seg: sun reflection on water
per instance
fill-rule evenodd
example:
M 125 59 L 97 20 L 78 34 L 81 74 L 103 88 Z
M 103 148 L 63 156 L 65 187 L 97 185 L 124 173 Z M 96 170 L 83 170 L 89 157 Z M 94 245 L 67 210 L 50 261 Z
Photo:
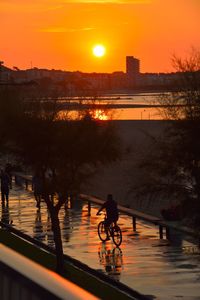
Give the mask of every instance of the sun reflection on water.
M 98 109 L 99 110 L 95 110 L 94 113 L 94 117 L 95 119 L 104 120 L 108 120 L 109 118 L 107 114 L 106 114 L 104 110 Z

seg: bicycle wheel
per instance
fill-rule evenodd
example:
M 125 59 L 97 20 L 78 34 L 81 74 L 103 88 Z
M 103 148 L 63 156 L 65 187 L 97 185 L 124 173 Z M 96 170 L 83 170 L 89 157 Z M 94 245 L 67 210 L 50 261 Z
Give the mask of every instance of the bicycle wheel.
M 112 251 L 113 255 L 116 256 L 122 256 L 122 254 L 123 256 L 122 251 L 119 247 L 120 246 L 116 246 Z
M 105 241 L 107 238 L 107 234 L 105 228 L 105 223 L 106 222 L 102 221 L 98 224 L 98 234 L 101 241 Z
M 122 234 L 121 230 L 119 226 L 115 226 L 113 229 L 113 232 L 112 237 L 113 241 L 116 246 L 120 246 L 122 242 Z

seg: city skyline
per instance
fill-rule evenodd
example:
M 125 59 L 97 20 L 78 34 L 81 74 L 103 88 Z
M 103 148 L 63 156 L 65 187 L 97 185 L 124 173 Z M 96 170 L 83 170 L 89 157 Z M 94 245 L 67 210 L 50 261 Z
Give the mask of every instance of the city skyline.
M 166 72 L 172 72 L 171 58 L 174 53 L 183 57 L 187 55 L 192 46 L 200 49 L 200 42 L 197 29 L 200 28 L 200 18 L 198 18 L 200 7 L 198 0 L 179 0 L 175 3 L 171 0 L 166 3 L 162 0 L 129 0 L 113 1 L 89 0 L 85 1 L 37 0 L 32 3 L 22 0 L 12 0 L 8 2 L 3 0 L 0 4 L 0 24 L 2 29 L 0 35 L 1 42 L 0 49 L 0 57 L 8 67 L 18 66 L 21 70 L 33 67 L 52 69 L 60 69 L 68 71 L 95 72 L 109 73 L 126 70 L 125 56 L 133 55 L 141 61 L 141 72 Z M 105 47 L 105 55 L 99 57 L 92 55 L 93 48 L 99 44 Z

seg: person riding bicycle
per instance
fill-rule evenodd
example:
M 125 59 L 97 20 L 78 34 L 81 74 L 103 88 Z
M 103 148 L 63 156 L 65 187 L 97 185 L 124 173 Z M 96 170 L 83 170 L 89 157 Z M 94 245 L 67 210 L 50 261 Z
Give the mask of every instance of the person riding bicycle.
M 113 199 L 112 194 L 108 194 L 107 199 L 107 200 L 98 211 L 96 215 L 99 215 L 102 210 L 105 209 L 106 211 L 105 227 L 107 232 L 108 232 L 108 229 L 112 222 L 114 222 L 115 226 L 117 226 L 117 223 L 119 216 L 117 205 L 116 201 Z

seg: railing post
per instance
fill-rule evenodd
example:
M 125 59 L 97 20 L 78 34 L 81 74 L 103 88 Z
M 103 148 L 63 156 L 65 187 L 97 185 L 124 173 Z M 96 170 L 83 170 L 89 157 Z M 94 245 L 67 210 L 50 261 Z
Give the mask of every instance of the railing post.
M 28 180 L 26 178 L 25 181 L 26 190 L 28 190 Z
M 88 199 L 88 214 L 90 217 L 91 213 L 91 203 Z
M 136 217 L 134 216 L 132 216 L 133 230 L 134 231 L 136 231 Z
M 159 225 L 159 233 L 160 239 L 163 239 L 163 226 L 161 225 Z

